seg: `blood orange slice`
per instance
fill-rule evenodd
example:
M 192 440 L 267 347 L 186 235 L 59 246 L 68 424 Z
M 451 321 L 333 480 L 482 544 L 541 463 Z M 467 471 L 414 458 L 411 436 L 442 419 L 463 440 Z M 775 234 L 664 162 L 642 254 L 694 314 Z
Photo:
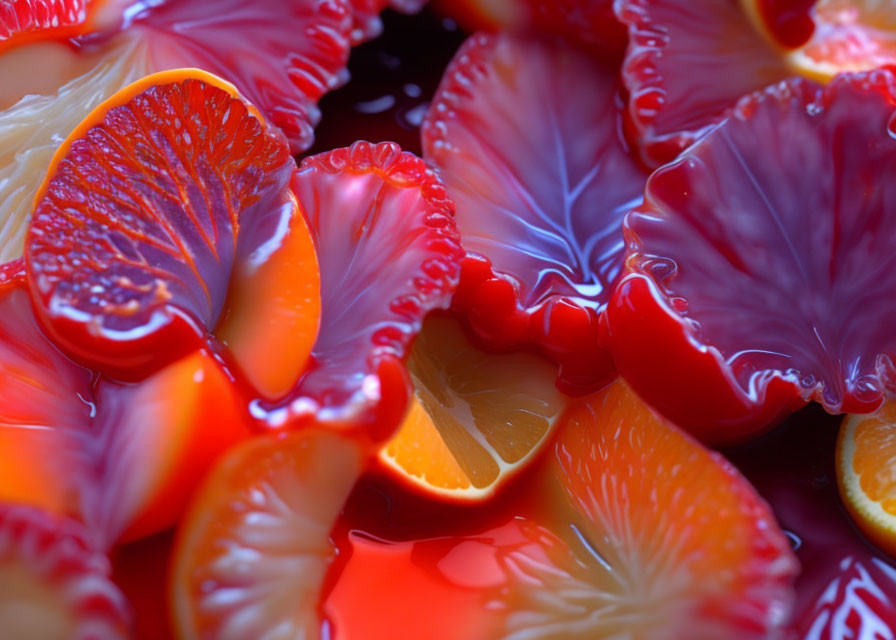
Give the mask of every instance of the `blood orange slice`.
M 651 405 L 704 439 L 715 442 L 738 440 L 760 431 L 810 399 L 819 402 L 831 413 L 875 411 L 893 380 L 891 360 L 896 350 L 889 319 L 896 282 L 889 267 L 893 209 L 886 204 L 896 193 L 882 176 L 896 169 L 896 144 L 891 131 L 896 92 L 893 73 L 877 71 L 840 77 L 824 89 L 806 80 L 793 80 L 746 98 L 726 121 L 673 164 L 656 172 L 648 184 L 645 204 L 627 217 L 627 270 L 609 306 L 610 342 L 619 371 Z
M 110 567 L 106 558 L 91 548 L 86 530 L 75 522 L 54 517 L 39 509 L 2 503 L 0 507 L 0 620 L 5 637 L 21 639 L 66 640 L 73 638 L 94 638 L 123 639 L 129 637 L 127 605 L 122 595 L 109 579 Z
M 274 427 L 311 418 L 333 424 L 364 428 L 372 437 L 384 439 L 391 435 L 404 414 L 409 390 L 404 364 L 410 342 L 420 329 L 423 316 L 434 308 L 445 308 L 456 284 L 462 252 L 453 216 L 453 205 L 441 183 L 419 158 L 401 151 L 395 144 L 358 142 L 352 147 L 306 158 L 290 183 L 317 245 L 321 279 L 321 330 L 312 353 L 313 363 L 284 404 L 255 403 L 256 413 Z
M 0 7 L 0 53 L 14 47 L 38 40 L 71 37 L 89 30 L 88 15 L 99 5 L 103 5 L 103 0 L 9 0 Z
M 231 85 L 198 70 L 181 70 L 152 75 L 118 92 L 89 115 L 55 154 L 46 182 L 38 195 L 25 251 L 30 284 L 40 316 L 58 344 L 83 361 L 120 375 L 140 376 L 196 348 L 222 316 L 232 270 L 267 257 L 286 235 L 309 237 L 287 185 L 294 166 L 283 137 L 265 125 L 253 107 L 240 99 Z M 287 262 L 293 276 L 305 282 L 283 292 L 286 316 L 302 315 L 303 304 L 313 300 L 300 326 L 306 337 L 291 353 L 301 371 L 319 322 L 315 298 L 318 276 L 310 239 Z M 286 317 L 276 322 L 280 334 L 293 334 L 297 324 Z
M 357 442 L 326 431 L 311 428 L 277 437 L 261 437 L 247 442 L 232 451 L 205 480 L 179 530 L 171 581 L 170 602 L 179 638 L 208 637 L 251 640 L 268 637 L 317 638 L 321 627 L 316 604 L 327 567 L 335 554 L 328 534 L 361 470 L 362 452 Z
M 789 60 L 800 73 L 823 80 L 830 80 L 839 72 L 862 71 L 896 63 L 896 16 L 892 3 L 886 0 L 818 0 L 811 9 L 811 18 L 814 22 L 815 28 L 812 38 L 803 46 L 791 53 Z
M 750 22 L 738 3 L 731 0 L 697 0 L 683 3 L 676 0 L 622 0 L 616 4 L 617 16 L 628 26 L 630 45 L 626 53 L 622 74 L 624 84 L 629 93 L 627 116 L 645 163 L 654 167 L 669 161 L 723 118 L 727 109 L 731 107 L 744 95 L 790 76 L 792 72 L 779 52 Z
M 383 465 L 412 488 L 434 498 L 456 501 L 480 501 L 489 498 L 514 475 L 527 467 L 548 441 L 566 401 L 553 384 L 557 369 L 534 354 L 519 353 L 496 355 L 482 352 L 469 343 L 457 321 L 446 317 L 430 317 L 416 341 L 408 364 L 415 388 L 414 400 L 409 413 L 395 436 L 380 452 L 379 458 Z
M 562 420 L 543 486 L 553 486 L 558 493 L 534 508 L 531 494 L 518 507 L 520 515 L 463 535 L 395 543 L 353 537 L 350 555 L 324 607 L 343 640 L 391 638 L 391 630 L 383 621 L 398 621 L 403 610 L 416 629 L 428 619 L 437 638 L 516 639 L 645 637 L 650 638 L 769 638 L 783 635 L 792 603 L 797 564 L 767 505 L 729 463 L 654 414 L 620 381 L 599 393 L 576 402 Z M 375 602 L 365 597 L 373 588 L 378 595 Z M 443 602 L 453 603 L 459 610 L 445 609 Z M 382 580 L 383 575 L 400 576 L 400 580 Z
M 478 34 L 466 42 L 448 68 L 423 125 L 424 156 L 437 167 L 457 207 L 457 220 L 468 252 L 454 306 L 466 316 L 477 334 L 496 347 L 533 344 L 561 365 L 561 379 L 566 388 L 579 390 L 604 384 L 612 374 L 612 364 L 598 337 L 598 320 L 622 261 L 621 221 L 626 211 L 640 201 L 646 177 L 620 139 L 614 74 L 560 42 L 531 40 L 512 36 Z

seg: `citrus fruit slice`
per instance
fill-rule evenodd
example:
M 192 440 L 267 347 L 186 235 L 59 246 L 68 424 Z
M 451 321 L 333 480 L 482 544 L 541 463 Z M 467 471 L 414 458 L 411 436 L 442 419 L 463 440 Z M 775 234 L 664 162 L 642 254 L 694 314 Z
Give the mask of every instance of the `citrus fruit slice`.
M 497 348 L 531 344 L 560 364 L 563 387 L 580 390 L 599 386 L 612 376 L 612 363 L 598 338 L 598 320 L 622 263 L 621 221 L 626 211 L 640 201 L 646 177 L 619 137 L 615 74 L 558 41 L 541 41 L 506 35 L 477 34 L 460 49 L 445 74 L 422 127 L 425 158 L 437 167 L 457 207 L 457 221 L 468 252 L 454 304 L 483 339 Z
M 868 538 L 891 555 L 896 555 L 896 403 L 888 402 L 876 413 L 869 415 L 850 415 L 844 419 L 837 442 L 837 479 L 843 502 L 856 524 Z
M 396 434 L 380 452 L 379 460 L 400 479 L 427 495 L 447 500 L 480 501 L 491 496 L 516 473 L 527 466 L 546 443 L 565 404 L 563 396 L 555 387 L 556 368 L 534 354 L 522 353 L 495 355 L 481 351 L 470 344 L 457 321 L 448 317 L 434 316 L 427 319 L 414 345 L 408 365 L 415 388 L 415 397 L 407 416 Z
M 95 10 L 98 5 L 103 5 L 103 0 L 9 0 L 0 7 L 0 54 L 9 49 L 33 41 L 53 38 L 57 39 L 75 36 L 90 29 L 87 23 L 89 13 Z
M 890 328 L 891 298 L 896 286 L 889 264 L 892 208 L 882 205 L 896 194 L 889 182 L 878 177 L 896 169 L 896 142 L 892 134 L 894 75 L 883 70 L 840 77 L 825 88 L 798 78 L 745 98 L 726 121 L 683 154 L 677 162 L 654 173 L 647 187 L 645 204 L 631 212 L 625 223 L 628 241 L 626 269 L 608 308 L 609 341 L 618 369 L 643 398 L 675 422 L 711 443 L 749 438 L 812 399 L 832 413 L 875 411 L 893 381 L 891 361 L 896 352 L 896 340 Z
M 887 0 L 818 0 L 808 13 L 814 21 L 815 29 L 813 35 L 806 44 L 791 53 L 788 59 L 796 70 L 805 75 L 826 81 L 841 72 L 862 71 L 896 63 L 896 14 L 892 3 Z
M 135 538 L 171 526 L 183 510 L 197 481 L 222 451 L 249 436 L 249 423 L 231 382 L 214 359 L 205 352 L 195 352 L 134 386 L 96 380 L 96 374 L 67 360 L 39 329 L 24 283 L 24 271 L 19 260 L 18 269 L 6 267 L 0 287 L 0 461 L 0 500 L 36 505 L 54 513 L 69 514 L 88 524 L 94 540 L 107 546 L 120 539 Z
M 630 95 L 627 106 L 627 123 L 646 164 L 653 167 L 666 163 L 724 118 L 726 110 L 731 107 L 744 95 L 793 75 L 780 53 L 751 23 L 738 3 L 730 0 L 697 0 L 683 3 L 676 0 L 620 0 L 616 5 L 616 12 L 622 22 L 628 26 L 630 44 L 626 53 L 622 73 L 623 82 Z
M 36 203 L 26 243 L 26 260 L 33 297 L 42 319 L 57 344 L 82 361 L 121 376 L 139 377 L 199 347 L 223 315 L 232 270 L 271 258 L 281 267 L 290 267 L 297 284 L 283 291 L 273 307 L 281 316 L 265 327 L 271 341 L 282 335 L 295 365 L 287 384 L 294 382 L 310 351 L 320 318 L 316 301 L 318 275 L 312 244 L 287 185 L 294 168 L 284 137 L 264 124 L 254 107 L 244 102 L 231 85 L 199 70 L 177 70 L 148 76 L 112 96 L 89 115 L 58 149 Z M 282 247 L 284 237 L 299 238 L 297 247 Z M 240 363 L 258 368 L 257 360 Z
M 61 139 L 68 137 L 86 115 L 107 97 L 148 73 L 141 45 L 135 42 L 118 42 L 108 46 L 108 58 L 97 62 L 94 67 L 59 87 L 44 94 L 34 91 L 34 87 L 26 88 L 30 95 L 13 95 L 14 104 L 0 112 L 0 138 L 3 142 L 0 158 L 0 201 L 3 213 L 0 217 L 0 260 L 10 260 L 21 256 L 27 227 L 33 208 L 33 201 Z M 34 68 L 35 61 L 31 59 L 17 64 L 29 69 Z M 47 61 L 42 58 L 39 61 L 41 68 Z
M 233 82 L 244 96 L 256 104 L 270 122 L 286 132 L 292 148 L 297 151 L 311 145 L 313 127 L 319 119 L 317 99 L 346 80 L 345 65 L 348 57 L 351 16 L 346 0 L 275 0 L 263 1 L 229 0 L 214 6 L 194 0 L 175 0 L 137 5 L 117 0 L 105 0 L 101 5 L 102 17 L 89 22 L 97 31 L 77 40 L 77 46 L 54 40 L 26 46 L 17 46 L 0 55 L 0 73 L 6 81 L 0 91 L 0 136 L 4 150 L 0 157 L 0 259 L 8 260 L 21 255 L 26 223 L 33 201 L 52 153 L 86 115 L 107 97 L 149 73 L 184 67 L 201 67 Z M 40 73 L 24 72 L 40 68 Z
M 351 551 L 324 607 L 343 640 L 393 638 L 385 620 L 398 621 L 403 610 L 413 626 L 429 619 L 435 637 L 487 640 L 603 638 L 766 638 L 783 636 L 793 601 L 797 563 L 768 506 L 732 465 L 653 413 L 621 381 L 596 394 L 574 402 L 562 420 L 540 486 L 548 491 L 523 496 L 510 516 L 501 515 L 474 531 L 419 540 L 391 541 L 358 534 L 350 538 Z M 445 609 L 443 602 L 453 603 L 458 610 Z M 366 596 L 375 588 L 376 601 Z M 384 574 L 401 578 L 383 581 Z
M 453 216 L 453 205 L 440 182 L 419 158 L 401 151 L 395 144 L 359 142 L 347 148 L 305 158 L 291 184 L 318 248 L 321 279 L 321 329 L 314 347 L 311 365 L 285 403 L 256 403 L 256 414 L 274 427 L 308 418 L 362 429 L 375 438 L 389 438 L 406 410 L 408 386 L 404 365 L 410 342 L 419 330 L 424 315 L 433 308 L 445 308 L 456 285 L 462 252 Z
M 95 638 L 122 639 L 130 637 L 128 631 L 129 615 L 124 597 L 109 579 L 110 567 L 107 559 L 90 547 L 86 530 L 74 521 L 54 517 L 38 508 L 0 503 L 0 622 L 6 637 L 24 640 L 67 640 L 73 638 Z
M 206 478 L 179 530 L 171 579 L 170 602 L 177 635 L 181 638 L 228 638 L 232 640 L 266 638 L 319 638 L 318 594 L 328 565 L 336 554 L 328 535 L 362 467 L 362 450 L 357 442 L 328 431 L 310 428 L 276 437 L 267 435 L 244 443 L 229 453 Z

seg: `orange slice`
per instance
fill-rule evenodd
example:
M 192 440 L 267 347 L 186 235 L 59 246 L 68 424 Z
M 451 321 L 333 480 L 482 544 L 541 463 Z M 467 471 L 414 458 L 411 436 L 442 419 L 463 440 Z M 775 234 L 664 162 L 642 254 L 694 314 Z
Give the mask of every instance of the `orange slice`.
M 845 506 L 856 524 L 867 537 L 891 555 L 896 555 L 896 401 L 888 401 L 875 414 L 846 416 L 839 433 L 836 456 L 836 466 L 839 490 Z
M 363 451 L 357 441 L 311 427 L 279 438 L 264 436 L 244 443 L 229 453 L 206 478 L 180 528 L 173 558 L 170 594 L 172 617 L 179 639 L 224 638 L 231 640 L 256 640 L 260 638 L 317 638 L 321 623 L 317 612 L 318 594 L 335 551 L 328 535 L 347 497 L 361 471 Z
M 410 411 L 394 438 L 380 451 L 379 459 L 383 466 L 411 488 L 441 499 L 461 501 L 479 501 L 489 498 L 510 478 L 529 463 L 546 442 L 565 404 L 564 397 L 555 387 L 556 368 L 536 355 L 526 353 L 488 354 L 471 345 L 456 320 L 437 316 L 427 319 L 410 357 L 409 366 L 416 392 Z
M 84 363 L 127 378 L 138 378 L 200 346 L 229 310 L 232 322 L 224 321 L 223 334 L 245 374 L 264 396 L 280 396 L 293 386 L 307 361 L 318 332 L 320 313 L 319 271 L 312 237 L 288 184 L 295 166 L 283 135 L 266 124 L 257 109 L 243 99 L 231 84 L 198 69 L 179 69 L 150 75 L 113 94 L 82 121 L 56 151 L 43 186 L 39 188 L 25 249 L 32 295 L 44 324 L 59 346 Z
M 789 55 L 789 62 L 799 73 L 821 81 L 831 80 L 837 73 L 868 70 L 896 62 L 896 11 L 892 2 L 888 0 L 819 0 L 812 10 L 815 26 L 814 34 L 806 44 Z

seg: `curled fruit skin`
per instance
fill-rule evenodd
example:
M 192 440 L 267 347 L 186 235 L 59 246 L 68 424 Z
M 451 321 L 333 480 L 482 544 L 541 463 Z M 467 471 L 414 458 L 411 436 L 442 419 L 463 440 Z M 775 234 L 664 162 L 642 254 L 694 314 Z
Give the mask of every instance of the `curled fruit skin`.
M 896 140 L 892 135 L 896 80 L 889 69 L 842 76 L 826 87 L 799 78 L 777 84 L 742 99 L 726 121 L 648 180 L 644 204 L 626 215 L 626 268 L 608 306 L 606 336 L 619 372 L 649 404 L 708 443 L 727 444 L 759 434 L 808 401 L 820 402 L 829 413 L 874 411 L 892 387 L 896 343 L 888 329 L 895 283 L 889 263 L 892 247 L 893 186 L 882 177 L 896 166 Z
M 454 205 L 441 182 L 421 159 L 389 142 L 375 144 L 361 140 L 353 145 L 306 158 L 293 176 L 290 186 L 306 219 L 317 249 L 321 278 L 321 326 L 308 369 L 282 403 L 254 402 L 251 411 L 270 428 L 294 427 L 311 419 L 348 430 L 360 430 L 378 442 L 388 438 L 399 424 L 407 407 L 411 387 L 404 363 L 425 315 L 433 309 L 447 308 L 458 281 L 462 251 L 454 216 Z

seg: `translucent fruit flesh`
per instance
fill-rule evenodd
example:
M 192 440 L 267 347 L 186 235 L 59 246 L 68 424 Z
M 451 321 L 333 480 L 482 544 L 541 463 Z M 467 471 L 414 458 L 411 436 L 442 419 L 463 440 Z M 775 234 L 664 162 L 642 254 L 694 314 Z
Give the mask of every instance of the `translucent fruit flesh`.
M 470 344 L 457 321 L 446 317 L 429 317 L 417 339 L 408 364 L 416 391 L 409 413 L 396 434 L 380 453 L 380 461 L 400 479 L 434 498 L 453 500 L 482 500 L 488 498 L 513 475 L 527 466 L 548 441 L 566 401 L 553 384 L 557 369 L 535 355 L 522 353 L 497 355 L 482 352 Z
M 627 216 L 627 269 L 608 308 L 609 342 L 619 371 L 645 399 L 671 419 L 711 442 L 729 442 L 755 435 L 811 399 L 833 412 L 869 412 L 880 406 L 891 382 L 890 360 L 896 349 L 890 326 L 890 301 L 896 285 L 890 265 L 893 243 L 890 200 L 896 197 L 889 181 L 877 178 L 893 170 L 896 147 L 891 126 L 896 87 L 892 73 L 881 70 L 865 74 L 843 75 L 825 88 L 804 80 L 791 80 L 745 98 L 727 121 L 689 149 L 677 162 L 656 172 L 648 184 L 645 204 Z
M 317 331 L 319 278 L 311 238 L 287 186 L 293 167 L 284 138 L 264 124 L 255 108 L 242 101 L 232 86 L 199 70 L 177 70 L 149 76 L 113 95 L 87 117 L 56 152 L 43 188 L 39 192 L 26 246 L 26 263 L 40 314 L 54 339 L 77 358 L 121 376 L 140 376 L 200 346 L 225 309 L 231 270 L 244 268 L 237 280 L 237 298 L 241 279 L 272 255 L 296 282 L 271 303 L 279 318 L 263 327 L 266 339 L 288 345 L 292 368 L 266 384 L 289 388 L 304 365 Z M 229 333 L 238 359 L 258 357 L 239 344 L 256 330 L 251 315 Z M 253 381 L 261 376 L 257 359 L 243 363 Z M 234 302 L 251 305 L 256 300 L 249 296 Z
M 327 568 L 335 553 L 328 535 L 362 467 L 362 450 L 356 442 L 330 432 L 311 428 L 277 437 L 264 436 L 249 441 L 232 450 L 205 479 L 185 520 L 180 524 L 170 587 L 170 604 L 178 638 L 208 637 L 252 640 L 263 637 L 318 638 L 320 626 L 317 610 L 318 595 Z

